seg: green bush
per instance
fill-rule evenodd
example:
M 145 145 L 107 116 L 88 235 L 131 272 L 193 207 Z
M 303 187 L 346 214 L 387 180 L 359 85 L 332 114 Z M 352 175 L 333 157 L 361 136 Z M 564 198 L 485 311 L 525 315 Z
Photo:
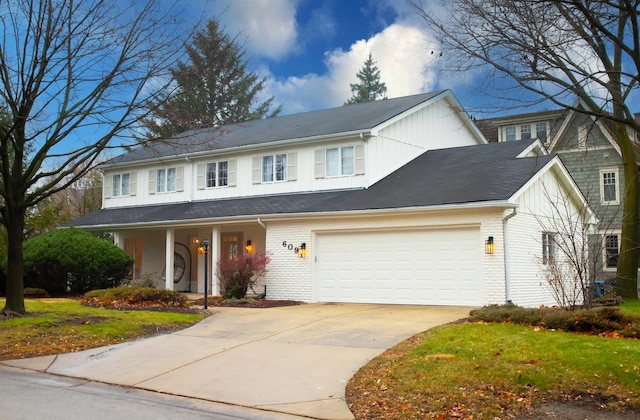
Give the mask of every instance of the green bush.
M 182 307 L 188 307 L 189 303 L 186 295 L 174 291 L 157 289 L 149 287 L 135 286 L 121 286 L 121 287 L 97 290 L 90 291 L 84 294 L 83 303 L 87 303 L 92 305 L 107 306 L 145 306 L 152 305 Z
M 538 326 L 550 329 L 595 334 L 616 333 L 622 336 L 636 338 L 640 337 L 640 316 L 625 314 L 617 307 L 603 307 L 586 310 L 569 311 L 561 309 L 544 307 L 540 308 L 524 308 L 513 305 L 489 305 L 482 308 L 471 311 L 470 320 L 475 321 L 509 323 Z
M 109 242 L 94 236 L 87 232 L 74 228 L 69 228 L 52 231 L 28 240 L 24 245 L 24 270 L 25 286 L 46 289 L 52 296 L 73 295 L 82 294 L 90 290 L 119 286 L 127 281 L 133 264 L 131 257 L 123 250 Z

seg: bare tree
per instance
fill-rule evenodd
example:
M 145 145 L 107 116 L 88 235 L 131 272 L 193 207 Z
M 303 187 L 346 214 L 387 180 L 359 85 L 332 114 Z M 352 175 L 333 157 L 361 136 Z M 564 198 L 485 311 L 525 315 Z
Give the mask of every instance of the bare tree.
M 517 86 L 535 94 L 538 99 L 547 100 L 562 107 L 585 113 L 603 122 L 619 145 L 624 165 L 625 190 L 621 240 L 616 282 L 619 293 L 626 297 L 637 297 L 637 287 L 640 187 L 636 154 L 630 132 L 640 131 L 640 124 L 635 120 L 627 102 L 640 83 L 640 43 L 638 13 L 640 0 L 442 0 L 439 7 L 422 4 L 420 0 L 410 0 L 414 8 L 441 42 L 444 55 L 455 62 L 455 69 L 465 71 L 486 67 L 498 78 L 511 80 Z M 576 97 L 586 104 L 586 108 L 574 107 Z
M 143 2 L 113 2 L 98 0 L 10 0 L 0 2 L 0 104 L 6 109 L 8 117 L 3 119 L 0 128 L 0 219 L 7 231 L 8 258 L 6 304 L 3 311 L 25 312 L 23 288 L 23 245 L 26 213 L 45 199 L 73 184 L 90 170 L 102 152 L 109 148 L 128 144 L 131 129 L 145 116 L 145 104 L 156 99 L 169 85 L 168 68 L 177 61 L 190 31 L 183 28 L 179 17 L 183 11 L 170 3 L 151 0 Z

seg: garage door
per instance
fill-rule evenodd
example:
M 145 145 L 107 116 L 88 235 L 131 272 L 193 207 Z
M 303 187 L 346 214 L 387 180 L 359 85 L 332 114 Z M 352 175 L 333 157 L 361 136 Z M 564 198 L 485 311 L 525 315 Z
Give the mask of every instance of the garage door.
M 479 230 L 476 226 L 467 228 L 414 230 L 374 231 L 318 234 L 316 238 L 316 295 L 319 302 L 343 302 L 442 305 L 482 305 L 482 276 L 480 264 L 482 249 Z

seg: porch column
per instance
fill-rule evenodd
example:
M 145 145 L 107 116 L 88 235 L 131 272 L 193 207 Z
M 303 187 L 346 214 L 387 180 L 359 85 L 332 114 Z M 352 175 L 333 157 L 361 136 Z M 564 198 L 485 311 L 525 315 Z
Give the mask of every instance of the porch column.
M 209 265 L 209 277 L 211 285 L 211 292 L 212 296 L 216 296 L 220 295 L 220 289 L 218 280 L 216 274 L 216 270 L 219 257 L 220 253 L 220 240 L 219 233 L 217 228 L 212 228 L 209 253 L 210 264 Z
M 173 281 L 174 275 L 174 229 L 169 227 L 166 231 L 166 243 L 165 250 L 166 248 L 165 268 L 166 266 L 165 275 L 165 288 L 168 290 L 173 290 L 174 285 Z

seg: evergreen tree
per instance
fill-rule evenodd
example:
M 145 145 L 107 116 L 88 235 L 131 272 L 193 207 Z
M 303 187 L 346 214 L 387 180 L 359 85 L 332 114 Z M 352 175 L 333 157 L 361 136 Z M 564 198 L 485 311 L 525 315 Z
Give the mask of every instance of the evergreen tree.
M 387 89 L 385 83 L 380 83 L 380 71 L 373 60 L 371 53 L 370 53 L 361 70 L 358 71 L 357 76 L 360 82 L 350 85 L 352 96 L 345 104 L 345 105 L 368 102 L 386 98 L 386 93 Z
M 265 79 L 261 79 L 254 73 L 246 71 L 247 62 L 243 60 L 244 52 L 239 46 L 236 39 L 224 34 L 216 20 L 210 20 L 205 28 L 195 35 L 192 45 L 186 45 L 189 63 L 180 62 L 171 72 L 177 87 L 171 94 L 154 103 L 149 103 L 150 115 L 144 121 L 147 138 L 166 138 L 194 128 L 211 127 L 237 122 L 274 116 L 280 112 L 281 106 L 271 112 L 273 97 L 261 102 L 259 97 L 264 88 Z

